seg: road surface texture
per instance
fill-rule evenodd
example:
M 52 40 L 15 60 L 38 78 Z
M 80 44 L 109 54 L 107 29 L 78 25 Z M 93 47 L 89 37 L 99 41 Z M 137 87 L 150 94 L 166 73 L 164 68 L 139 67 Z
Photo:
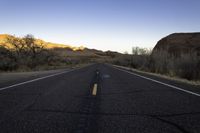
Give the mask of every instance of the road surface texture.
M 25 81 L 30 80 L 36 78 L 42 77 L 56 73 L 58 73 L 66 70 L 68 69 L 60 69 L 56 70 L 51 70 L 41 71 L 25 72 L 0 72 L 0 88 L 7 85 L 11 84 L 15 84 L 16 83 Z
M 94 64 L 83 68 L 65 71 L 61 73 L 42 78 L 31 80 L 13 85 L 8 84 L 0 89 L 0 133 L 200 133 L 200 94 L 197 88 L 173 82 L 171 87 L 170 85 L 170 81 L 164 81 L 159 78 L 155 81 L 146 78 L 135 74 L 106 64 Z

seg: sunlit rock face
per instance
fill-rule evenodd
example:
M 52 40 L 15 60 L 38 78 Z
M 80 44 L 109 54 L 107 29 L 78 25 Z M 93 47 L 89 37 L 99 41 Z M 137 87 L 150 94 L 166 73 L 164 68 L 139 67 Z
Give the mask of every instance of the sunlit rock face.
M 161 51 L 166 52 L 173 55 L 178 56 L 180 56 L 182 54 L 186 54 L 190 53 L 194 54 L 195 53 L 200 56 L 200 32 L 198 33 L 175 33 L 161 39 L 156 45 L 153 50 L 153 54 L 157 52 L 157 51 Z

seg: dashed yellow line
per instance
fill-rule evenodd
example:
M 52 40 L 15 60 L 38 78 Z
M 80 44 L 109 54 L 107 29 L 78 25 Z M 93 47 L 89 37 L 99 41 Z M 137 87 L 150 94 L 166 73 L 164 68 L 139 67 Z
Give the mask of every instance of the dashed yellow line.
M 97 94 L 97 84 L 94 84 L 92 94 L 94 96 L 98 95 Z

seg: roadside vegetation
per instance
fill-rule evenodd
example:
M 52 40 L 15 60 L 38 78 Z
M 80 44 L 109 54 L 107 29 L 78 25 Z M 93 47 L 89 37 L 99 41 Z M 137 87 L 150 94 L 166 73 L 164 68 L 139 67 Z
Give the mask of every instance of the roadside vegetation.
M 132 51 L 132 55 L 127 55 L 129 54 L 119 57 L 120 58 L 114 60 L 113 63 L 117 65 L 125 66 L 137 69 L 148 72 L 156 73 L 173 77 L 177 77 L 182 78 L 189 80 L 200 80 L 200 56 L 196 53 L 195 52 L 183 53 L 179 55 L 170 54 L 164 50 L 154 51 L 148 49 L 136 47 L 133 47 Z
M 190 52 L 179 54 L 175 54 L 169 53 L 165 50 L 154 50 L 136 47 L 132 47 L 132 54 L 126 53 L 122 54 L 115 52 L 110 51 L 104 52 L 98 51 L 96 50 L 74 51 L 68 48 L 47 48 L 46 44 L 42 42 L 44 41 L 37 42 L 33 35 L 27 35 L 22 38 L 17 37 L 13 36 L 9 36 L 6 38 L 5 45 L 0 45 L 0 71 L 24 71 L 41 70 L 45 70 L 59 68 L 63 68 L 71 66 L 89 63 L 98 62 L 102 63 L 103 62 L 110 63 L 110 62 L 117 65 L 129 67 L 148 72 L 156 73 L 172 77 L 176 77 L 183 78 L 189 80 L 200 80 L 200 53 Z
M 65 48 L 53 48 L 49 49 L 44 45 L 47 45 L 41 42 L 39 44 L 34 37 L 33 35 L 27 35 L 22 38 L 17 37 L 13 36 L 8 36 L 5 41 L 5 45 L 0 45 L 0 71 L 23 71 L 42 70 L 60 68 L 61 68 L 82 63 L 86 63 L 83 60 L 79 59 L 73 60 L 64 54 L 66 50 Z
M 2 38 L 0 34 L 0 72 L 9 71 L 33 71 L 42 70 L 59 69 L 72 67 L 76 67 L 92 63 L 96 63 L 109 62 L 115 58 L 121 55 L 120 53 L 109 51 L 104 52 L 99 50 L 85 48 L 83 47 L 73 47 L 69 45 L 58 44 L 49 42 L 46 42 L 42 40 L 34 38 L 34 36 L 29 34 L 24 36 L 25 37 L 17 37 L 12 35 L 8 35 L 4 34 Z

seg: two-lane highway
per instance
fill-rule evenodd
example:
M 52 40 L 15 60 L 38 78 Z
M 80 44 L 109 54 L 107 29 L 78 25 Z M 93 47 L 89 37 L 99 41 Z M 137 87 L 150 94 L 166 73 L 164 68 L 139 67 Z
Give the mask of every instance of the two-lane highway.
M 188 92 L 187 88 L 180 88 L 187 91 L 182 91 L 174 88 L 168 84 L 160 83 L 119 69 L 110 65 L 100 64 L 95 64 L 83 68 L 57 74 L 51 76 L 12 86 L 8 85 L 3 87 L 0 92 L 0 133 L 84 133 L 200 133 L 200 96 Z M 188 90 L 191 92 L 192 88 Z

